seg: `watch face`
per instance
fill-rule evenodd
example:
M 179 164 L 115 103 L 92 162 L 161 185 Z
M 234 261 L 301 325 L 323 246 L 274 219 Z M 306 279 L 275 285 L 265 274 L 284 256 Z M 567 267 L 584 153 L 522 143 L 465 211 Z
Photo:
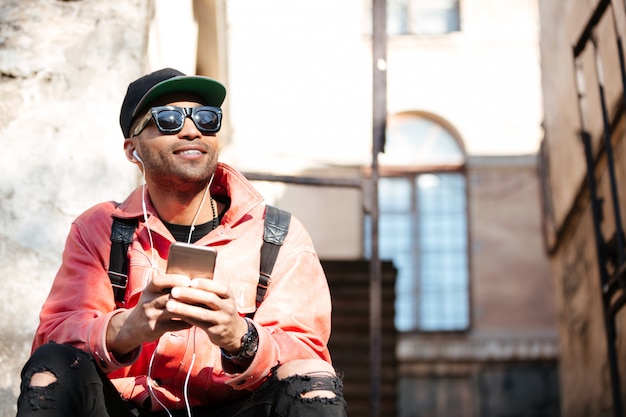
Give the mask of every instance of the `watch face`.
M 258 346 L 258 334 L 255 327 L 249 323 L 249 329 L 247 334 L 243 336 L 242 345 L 242 356 L 249 358 L 255 356 Z

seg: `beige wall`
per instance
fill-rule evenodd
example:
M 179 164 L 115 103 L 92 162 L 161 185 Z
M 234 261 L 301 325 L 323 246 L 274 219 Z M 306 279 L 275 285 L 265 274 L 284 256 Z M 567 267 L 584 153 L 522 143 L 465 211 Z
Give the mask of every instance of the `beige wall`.
M 547 239 L 555 285 L 560 348 L 563 415 L 576 417 L 589 415 L 606 416 L 613 415 L 606 338 L 602 310 L 599 268 L 586 173 L 587 169 L 583 145 L 578 133 L 583 126 L 576 95 L 572 47 L 577 41 L 599 1 L 540 0 L 543 89 L 545 114 L 544 165 L 547 208 L 544 214 Z M 624 218 L 624 186 L 626 180 L 623 118 L 618 110 L 623 89 L 620 78 L 613 16 L 610 7 L 596 31 L 602 66 L 609 117 L 614 126 L 613 142 L 621 217 Z M 598 183 L 599 196 L 603 199 L 601 232 L 607 242 L 615 232 L 615 226 L 606 155 L 603 150 L 602 119 L 593 49 L 589 44 L 581 57 L 587 103 L 584 119 L 593 141 L 594 175 Z M 622 360 L 626 351 L 624 329 L 626 317 L 622 311 L 617 315 L 618 354 L 623 393 L 626 367 Z M 623 36 L 626 19 L 622 2 L 611 2 L 615 7 L 619 31 Z
M 559 321 L 562 397 L 563 415 L 571 416 L 610 415 L 612 401 L 608 375 L 607 350 L 600 298 L 600 281 L 598 273 L 595 248 L 593 240 L 593 231 L 590 208 L 581 212 L 577 223 L 572 228 L 572 237 L 555 255 L 553 263 L 553 272 L 556 284 L 557 310 Z
M 391 113 L 409 110 L 424 110 L 435 114 L 447 121 L 458 131 L 469 155 L 525 155 L 537 152 L 541 135 L 541 102 L 538 40 L 539 32 L 536 2 L 525 0 L 489 2 L 483 0 L 461 1 L 461 32 L 440 37 L 400 37 L 389 40 L 389 105 Z
M 540 0 L 542 33 L 541 42 L 542 82 L 545 112 L 544 118 L 545 142 L 549 158 L 551 194 L 553 210 L 548 220 L 553 222 L 553 229 L 559 230 L 570 210 L 581 183 L 585 181 L 585 163 L 583 150 L 578 135 L 581 124 L 575 86 L 576 86 L 572 47 L 577 41 L 586 23 L 598 2 L 549 0 Z M 589 104 L 587 115 L 588 130 L 592 133 L 596 150 L 601 140 L 602 124 L 592 47 L 587 47 L 581 58 L 584 66 L 586 96 Z M 598 37 L 608 40 L 600 45 L 600 54 L 603 61 L 604 79 L 607 86 L 619 86 L 619 68 L 611 15 L 608 12 L 598 28 Z M 607 88 L 605 92 L 610 111 L 614 114 L 617 101 L 621 92 L 621 88 Z M 617 7 L 621 32 L 624 26 L 623 7 L 621 2 L 613 2 Z M 556 237 L 552 233 L 549 238 L 553 243 Z
M 493 160 L 479 158 L 470 165 L 470 182 L 472 186 L 470 196 L 472 255 L 472 303 L 474 307 L 473 330 L 477 335 L 498 333 L 511 336 L 528 335 L 534 332 L 541 338 L 552 338 L 555 334 L 555 318 L 552 282 L 541 233 L 541 207 L 536 203 L 540 192 L 536 159 L 528 157 L 497 158 Z

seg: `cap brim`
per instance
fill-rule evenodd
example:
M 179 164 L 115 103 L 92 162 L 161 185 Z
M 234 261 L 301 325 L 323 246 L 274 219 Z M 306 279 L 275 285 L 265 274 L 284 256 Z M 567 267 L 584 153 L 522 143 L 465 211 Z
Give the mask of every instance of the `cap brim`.
M 204 105 L 219 107 L 222 105 L 226 95 L 226 89 L 222 84 L 215 80 L 207 77 L 197 76 L 181 76 L 168 79 L 159 83 L 154 86 L 144 95 L 135 108 L 131 119 L 133 119 L 144 110 L 150 103 L 163 96 L 175 93 L 187 93 L 195 95 L 202 100 Z

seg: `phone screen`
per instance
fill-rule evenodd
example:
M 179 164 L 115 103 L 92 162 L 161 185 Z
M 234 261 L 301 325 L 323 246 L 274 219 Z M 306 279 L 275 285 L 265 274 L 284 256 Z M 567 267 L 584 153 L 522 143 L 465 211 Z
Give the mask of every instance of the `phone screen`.
M 213 277 L 217 253 L 214 248 L 178 242 L 174 242 L 170 247 L 167 266 L 166 273 L 171 274 L 173 273 L 178 274 L 185 275 L 191 278 L 207 278 L 212 279 Z

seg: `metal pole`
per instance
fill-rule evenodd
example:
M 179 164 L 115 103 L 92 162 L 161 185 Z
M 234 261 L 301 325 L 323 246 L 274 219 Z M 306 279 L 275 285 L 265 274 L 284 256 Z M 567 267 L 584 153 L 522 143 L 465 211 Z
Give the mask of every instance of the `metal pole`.
M 596 251 L 599 267 L 601 286 L 604 288 L 609 279 L 608 273 L 605 266 L 607 261 L 604 250 L 604 242 L 600 228 L 601 216 L 602 218 L 600 203 L 597 194 L 597 185 L 594 176 L 591 138 L 588 132 L 582 130 L 581 135 L 585 150 L 585 158 L 587 162 L 587 179 L 590 192 L 591 204 L 596 242 Z M 623 417 L 623 407 L 621 395 L 621 383 L 618 366 L 618 361 L 616 345 L 616 337 L 615 316 L 610 310 L 610 301 L 606 295 L 602 294 L 602 298 L 606 336 L 607 340 L 607 352 L 613 404 L 613 412 L 615 417 Z
M 611 128 L 609 120 L 609 114 L 606 103 L 606 98 L 604 86 L 604 77 L 602 63 L 599 51 L 599 47 L 594 37 L 592 35 L 591 40 L 593 47 L 596 66 L 596 72 L 598 80 L 598 87 L 600 98 L 604 131 L 603 134 L 607 159 L 613 207 L 614 218 L 616 230 L 616 245 L 617 257 L 616 261 L 617 265 L 621 265 L 624 261 L 624 239 L 622 222 L 620 209 L 614 158 L 611 140 Z
M 254 172 L 243 172 L 243 174 L 249 181 L 262 181 L 279 182 L 300 185 L 330 187 L 343 187 L 348 188 L 363 189 L 363 179 L 359 178 L 320 177 L 309 176 L 277 175 L 268 173 Z
M 611 0 L 611 8 L 616 39 L 616 43 L 618 51 L 618 56 L 619 58 L 621 75 L 623 90 L 622 94 L 622 98 L 624 105 L 623 111 L 626 111 L 626 64 L 624 58 L 624 50 L 623 46 L 621 30 L 621 26 L 618 20 L 617 15 L 615 4 L 614 0 Z
M 376 417 L 380 416 L 380 409 L 381 395 L 380 391 L 381 379 L 381 372 L 382 328 L 381 324 L 382 312 L 382 270 L 379 256 L 378 229 L 379 217 L 378 194 L 378 154 L 384 150 L 387 113 L 386 91 L 387 87 L 386 71 L 387 67 L 386 60 L 386 0 L 372 0 L 372 31 L 373 113 L 373 126 L 372 151 L 370 207 L 371 211 L 371 251 L 370 274 L 370 326 L 371 416 Z

